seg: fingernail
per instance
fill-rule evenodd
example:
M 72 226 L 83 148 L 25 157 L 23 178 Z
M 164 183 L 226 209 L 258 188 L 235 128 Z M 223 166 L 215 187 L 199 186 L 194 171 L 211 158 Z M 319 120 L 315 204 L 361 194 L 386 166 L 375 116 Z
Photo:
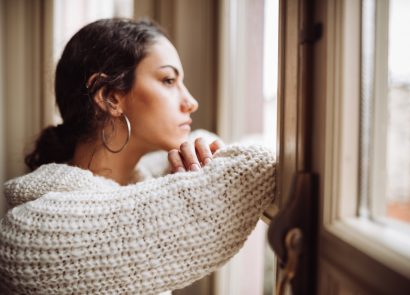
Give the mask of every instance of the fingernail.
M 208 157 L 204 159 L 204 163 L 205 165 L 211 162 L 211 158 L 209 157 Z
M 176 171 L 177 172 L 185 172 L 186 170 L 182 167 L 178 167 Z
M 200 170 L 200 168 L 198 164 L 193 164 L 190 166 L 190 170 L 192 171 L 196 171 Z

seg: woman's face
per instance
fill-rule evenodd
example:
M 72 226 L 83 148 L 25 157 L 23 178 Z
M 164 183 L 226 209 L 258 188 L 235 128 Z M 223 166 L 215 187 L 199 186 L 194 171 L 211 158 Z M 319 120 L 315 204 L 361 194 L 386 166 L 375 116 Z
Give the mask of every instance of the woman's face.
M 136 69 L 135 81 L 132 89 L 124 103 L 124 112 L 130 120 L 132 128 L 132 139 L 135 145 L 139 146 L 145 151 L 150 151 L 159 149 L 168 150 L 179 147 L 186 139 L 191 129 L 190 125 L 192 121 L 190 117 L 191 113 L 196 111 L 198 107 L 198 103 L 191 95 L 183 82 L 184 75 L 180 59 L 176 50 L 172 44 L 164 37 L 159 37 L 155 43 L 148 48 L 147 55 L 139 64 Z

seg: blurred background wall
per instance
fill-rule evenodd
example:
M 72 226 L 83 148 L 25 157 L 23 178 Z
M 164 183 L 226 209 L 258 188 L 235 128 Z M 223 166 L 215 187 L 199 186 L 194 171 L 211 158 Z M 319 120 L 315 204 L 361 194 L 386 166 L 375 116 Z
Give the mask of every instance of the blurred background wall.
M 4 71 L 5 57 L 4 46 L 3 46 L 5 38 L 4 39 L 5 29 L 5 15 L 4 2 L 0 1 L 0 54 L 0 165 L 0 181 L 2 184 L 5 180 L 5 143 L 5 106 L 5 96 L 4 83 L 5 75 Z M 1 189 L 0 198 L 0 218 L 4 215 L 6 207 L 4 197 Z

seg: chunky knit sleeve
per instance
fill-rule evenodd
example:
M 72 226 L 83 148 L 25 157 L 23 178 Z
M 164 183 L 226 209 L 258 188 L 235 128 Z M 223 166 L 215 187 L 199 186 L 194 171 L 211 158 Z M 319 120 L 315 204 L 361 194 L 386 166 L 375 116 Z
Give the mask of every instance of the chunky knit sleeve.
M 236 145 L 227 147 L 219 151 L 212 162 L 199 171 L 174 174 L 123 187 L 112 187 L 105 190 L 86 190 L 49 193 L 33 201 L 13 208 L 0 223 L 0 290 L 12 294 L 83 294 L 87 293 L 104 294 L 156 294 L 162 291 L 181 288 L 210 273 L 223 264 L 239 250 L 254 227 L 264 209 L 273 199 L 275 166 L 273 154 L 267 149 L 255 146 L 249 147 Z

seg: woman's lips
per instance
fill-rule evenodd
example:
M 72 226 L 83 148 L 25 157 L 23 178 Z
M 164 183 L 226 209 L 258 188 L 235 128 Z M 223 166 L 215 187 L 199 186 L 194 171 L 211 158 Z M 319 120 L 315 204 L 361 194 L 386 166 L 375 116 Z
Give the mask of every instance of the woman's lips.
M 179 127 L 181 127 L 183 129 L 187 130 L 191 130 L 191 126 L 190 126 L 192 123 L 192 119 L 189 119 L 189 120 L 179 125 Z

